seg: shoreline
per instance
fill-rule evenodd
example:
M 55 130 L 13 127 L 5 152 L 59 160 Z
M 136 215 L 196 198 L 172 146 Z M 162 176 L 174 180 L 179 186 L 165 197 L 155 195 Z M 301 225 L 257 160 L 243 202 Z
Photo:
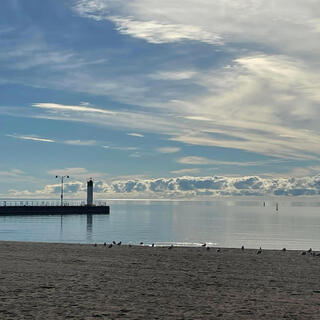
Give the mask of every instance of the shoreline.
M 320 305 L 320 292 L 319 277 L 320 256 L 301 255 L 299 250 L 288 250 L 284 252 L 277 250 L 263 250 L 262 254 L 256 254 L 257 249 L 242 249 L 222 248 L 218 253 L 213 246 L 210 250 L 200 247 L 175 247 L 170 250 L 166 247 L 116 245 L 110 248 L 101 245 L 83 244 L 0 241 L 0 319 L 194 319 L 317 319 Z
M 213 250 L 219 249 L 226 250 L 241 250 L 241 247 L 231 247 L 219 246 L 215 244 L 210 243 L 206 243 L 206 247 L 202 247 L 203 243 L 199 242 L 191 244 L 189 243 L 184 244 L 180 242 L 177 243 L 173 242 L 154 242 L 154 248 L 167 248 L 171 246 L 178 249 L 189 248 L 191 249 L 196 248 L 200 248 L 205 249 L 208 247 Z M 69 245 L 90 246 L 94 246 L 95 244 L 98 246 L 103 246 L 104 242 L 68 242 L 59 242 L 51 241 L 53 242 L 43 241 L 36 241 L 14 240 L 0 240 L 0 246 L 2 242 L 3 243 L 27 244 L 60 245 Z M 307 251 L 311 248 L 307 247 L 303 249 L 286 247 L 276 248 L 265 247 L 261 246 L 262 250 L 265 251 L 272 251 L 276 252 L 283 251 L 282 249 L 285 248 L 287 252 L 295 252 L 300 253 L 304 251 Z M 126 243 L 121 243 L 121 247 L 146 247 L 144 248 L 152 247 L 152 243 L 143 243 L 142 245 L 138 243 L 128 242 L 124 242 Z M 257 246 L 255 247 L 245 247 L 245 251 L 256 251 L 261 247 Z M 320 248 L 315 250 L 312 249 L 312 252 L 320 253 Z M 113 242 L 106 242 L 107 246 Z

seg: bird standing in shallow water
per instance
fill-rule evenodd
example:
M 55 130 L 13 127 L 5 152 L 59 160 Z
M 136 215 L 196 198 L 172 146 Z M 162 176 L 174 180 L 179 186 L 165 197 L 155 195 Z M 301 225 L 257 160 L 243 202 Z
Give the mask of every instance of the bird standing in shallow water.
M 283 248 L 282 251 L 286 251 L 286 248 Z
M 201 245 L 203 246 L 201 247 L 206 247 L 206 243 L 205 243 Z
M 116 242 L 115 241 L 111 242 L 115 245 L 116 245 Z
M 243 251 L 244 250 L 244 246 L 242 244 L 241 250 Z
M 123 243 L 121 241 L 116 244 L 119 246 Z
M 261 254 L 262 252 L 261 246 L 257 252 L 257 254 Z
M 154 243 L 152 243 L 151 247 L 154 247 Z
M 94 247 L 97 247 L 97 243 L 96 244 L 95 242 Z
M 104 242 L 104 246 L 106 246 L 106 242 Z
M 113 244 L 111 244 L 113 243 L 109 244 L 108 248 L 112 248 Z
M 172 243 L 171 246 L 168 247 L 168 249 L 172 249 L 173 247 Z
M 140 242 L 140 245 L 143 245 L 143 242 Z
M 217 252 L 220 253 L 221 251 L 221 249 L 219 248 L 217 248 Z

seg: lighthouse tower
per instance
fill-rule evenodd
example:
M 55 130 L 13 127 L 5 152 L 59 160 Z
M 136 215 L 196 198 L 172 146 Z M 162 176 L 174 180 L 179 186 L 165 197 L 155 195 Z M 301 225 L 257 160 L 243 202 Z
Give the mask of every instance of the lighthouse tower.
M 87 182 L 87 206 L 93 206 L 93 181 L 91 177 Z

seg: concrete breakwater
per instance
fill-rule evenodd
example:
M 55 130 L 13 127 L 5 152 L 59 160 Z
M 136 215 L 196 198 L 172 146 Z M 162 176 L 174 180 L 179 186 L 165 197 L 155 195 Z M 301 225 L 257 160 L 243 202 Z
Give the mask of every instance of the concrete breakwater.
M 73 215 L 86 214 L 110 214 L 110 207 L 105 205 L 101 206 L 86 206 L 88 205 L 82 206 L 26 206 L 0 206 L 0 216 L 9 215 L 70 215 L 75 214 Z

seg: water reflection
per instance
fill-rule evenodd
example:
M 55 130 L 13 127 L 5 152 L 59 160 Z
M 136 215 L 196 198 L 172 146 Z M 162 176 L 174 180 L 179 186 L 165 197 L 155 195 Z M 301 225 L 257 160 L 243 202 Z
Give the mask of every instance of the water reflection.
M 301 202 L 297 202 L 293 205 L 288 202 L 280 202 L 279 211 L 275 212 L 275 202 L 267 201 L 264 207 L 262 201 L 247 202 L 231 201 L 227 203 L 223 201 L 202 202 L 198 201 L 176 201 L 172 202 L 158 201 L 115 201 L 111 204 L 111 215 L 40 216 L 0 217 L 0 240 L 36 241 L 55 242 L 67 242 L 84 243 L 120 241 L 124 243 L 149 243 L 166 244 L 170 243 L 189 244 L 200 244 L 204 242 L 214 245 L 225 247 L 239 247 L 243 246 L 254 248 L 260 247 L 269 248 L 307 249 L 311 247 L 315 250 L 319 250 L 320 238 L 319 228 L 320 224 L 319 206 L 307 203 L 301 208 Z
M 87 214 L 87 240 L 88 242 L 92 242 L 92 230 L 93 222 L 93 218 L 92 214 Z

